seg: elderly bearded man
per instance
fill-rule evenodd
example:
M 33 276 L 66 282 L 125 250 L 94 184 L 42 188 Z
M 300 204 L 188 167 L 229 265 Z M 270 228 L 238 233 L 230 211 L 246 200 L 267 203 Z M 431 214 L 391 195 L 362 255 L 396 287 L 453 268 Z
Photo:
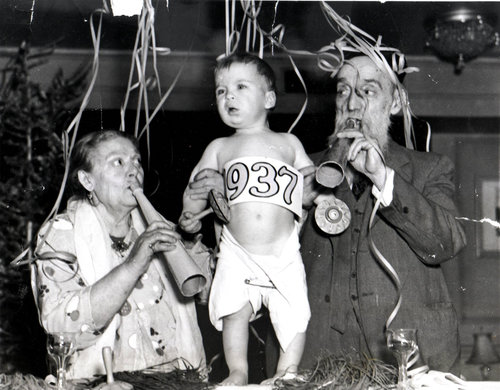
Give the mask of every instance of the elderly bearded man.
M 365 356 L 395 363 L 386 345 L 385 325 L 395 306 L 398 296 L 398 290 L 390 275 L 370 248 L 370 239 L 394 269 L 401 283 L 402 304 L 390 328 L 416 328 L 421 361 L 433 370 L 449 371 L 459 358 L 459 343 L 457 319 L 445 282 L 440 264 L 454 257 L 465 244 L 464 232 L 455 217 L 453 173 L 454 169 L 450 160 L 438 154 L 409 150 L 389 139 L 390 118 L 401 110 L 403 102 L 397 78 L 389 75 L 389 70 L 378 66 L 368 56 L 360 55 L 344 61 L 337 74 L 335 130 L 329 143 L 342 138 L 353 138 L 347 154 L 346 179 L 337 187 L 326 192 L 326 196 L 334 196 L 347 204 L 353 217 L 347 230 L 335 235 L 325 234 L 317 225 L 314 218 L 315 206 L 311 209 L 303 229 L 301 240 L 303 260 L 306 268 L 309 297 L 312 313 L 302 365 L 310 368 L 324 351 L 337 355 Z M 370 217 L 377 201 L 381 196 L 381 202 L 373 221 L 369 236 Z M 319 152 L 314 163 L 320 162 L 325 154 Z M 313 191 L 311 199 L 318 194 Z

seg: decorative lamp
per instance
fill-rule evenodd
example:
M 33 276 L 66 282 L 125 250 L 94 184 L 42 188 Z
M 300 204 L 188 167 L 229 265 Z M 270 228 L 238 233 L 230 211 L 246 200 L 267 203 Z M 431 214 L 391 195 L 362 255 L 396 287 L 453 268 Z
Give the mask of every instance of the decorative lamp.
M 500 363 L 500 357 L 494 347 L 492 340 L 492 333 L 476 333 L 473 335 L 474 339 L 473 347 L 470 358 L 465 363 L 480 365 L 480 369 L 483 380 L 488 380 L 490 369 L 489 365 L 497 363 Z
M 441 14 L 427 22 L 427 35 L 426 46 L 432 48 L 435 53 L 440 57 L 444 59 L 455 63 L 455 69 L 456 73 L 460 73 L 465 66 L 465 62 L 477 57 L 489 48 L 493 46 L 498 46 L 500 41 L 499 33 L 494 32 L 493 26 L 496 22 L 495 17 L 491 15 L 481 14 L 475 11 L 465 8 L 462 8 Z
M 110 0 L 113 16 L 131 16 L 140 15 L 143 7 L 143 0 Z M 167 3 L 168 6 L 168 0 Z

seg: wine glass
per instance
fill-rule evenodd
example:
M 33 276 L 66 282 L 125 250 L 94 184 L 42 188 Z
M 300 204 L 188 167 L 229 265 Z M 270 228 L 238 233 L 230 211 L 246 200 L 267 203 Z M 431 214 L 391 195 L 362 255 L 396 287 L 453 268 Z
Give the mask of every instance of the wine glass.
M 416 329 L 411 329 L 387 329 L 387 345 L 397 360 L 398 366 L 398 379 L 397 390 L 404 390 L 408 389 L 408 376 L 407 371 L 409 358 L 418 351 L 416 336 Z
M 64 332 L 58 332 L 54 333 L 47 334 L 47 350 L 49 355 L 53 358 L 56 363 L 57 371 L 57 390 L 67 390 L 68 386 L 66 378 L 66 369 L 68 360 L 75 350 L 75 337 L 74 333 Z

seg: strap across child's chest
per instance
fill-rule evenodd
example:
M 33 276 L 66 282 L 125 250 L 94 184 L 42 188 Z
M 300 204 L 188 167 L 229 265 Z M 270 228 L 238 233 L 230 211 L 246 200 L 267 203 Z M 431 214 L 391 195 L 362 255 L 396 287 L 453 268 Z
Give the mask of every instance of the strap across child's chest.
M 286 208 L 301 217 L 302 208 L 303 182 L 303 176 L 298 170 L 286 163 L 276 159 L 264 157 L 252 156 L 231 160 L 224 165 L 226 193 L 229 205 L 245 202 L 262 202 L 275 204 Z

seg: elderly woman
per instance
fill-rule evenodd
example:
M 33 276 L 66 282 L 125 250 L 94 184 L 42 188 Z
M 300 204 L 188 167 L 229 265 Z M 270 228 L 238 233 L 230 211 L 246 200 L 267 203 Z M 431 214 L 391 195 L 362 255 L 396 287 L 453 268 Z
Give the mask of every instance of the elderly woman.
M 174 230 L 174 225 L 168 222 L 154 222 L 148 226 L 142 218 L 130 187 L 133 183 L 142 187 L 144 176 L 139 151 L 134 139 L 121 132 L 108 130 L 91 133 L 80 140 L 75 146 L 70 165 L 70 183 L 75 195 L 69 199 L 66 211 L 41 228 L 37 250 L 38 259 L 32 269 L 32 284 L 42 326 L 48 332 L 71 332 L 75 334 L 77 350 L 71 361 L 68 377 L 82 378 L 105 373 L 101 355 L 103 346 L 110 346 L 114 352 L 113 371 L 130 371 L 153 367 L 162 371 L 170 371 L 176 368 L 205 368 L 205 357 L 193 299 L 182 297 L 162 261 L 156 260 L 155 253 L 172 250 L 180 237 Z

